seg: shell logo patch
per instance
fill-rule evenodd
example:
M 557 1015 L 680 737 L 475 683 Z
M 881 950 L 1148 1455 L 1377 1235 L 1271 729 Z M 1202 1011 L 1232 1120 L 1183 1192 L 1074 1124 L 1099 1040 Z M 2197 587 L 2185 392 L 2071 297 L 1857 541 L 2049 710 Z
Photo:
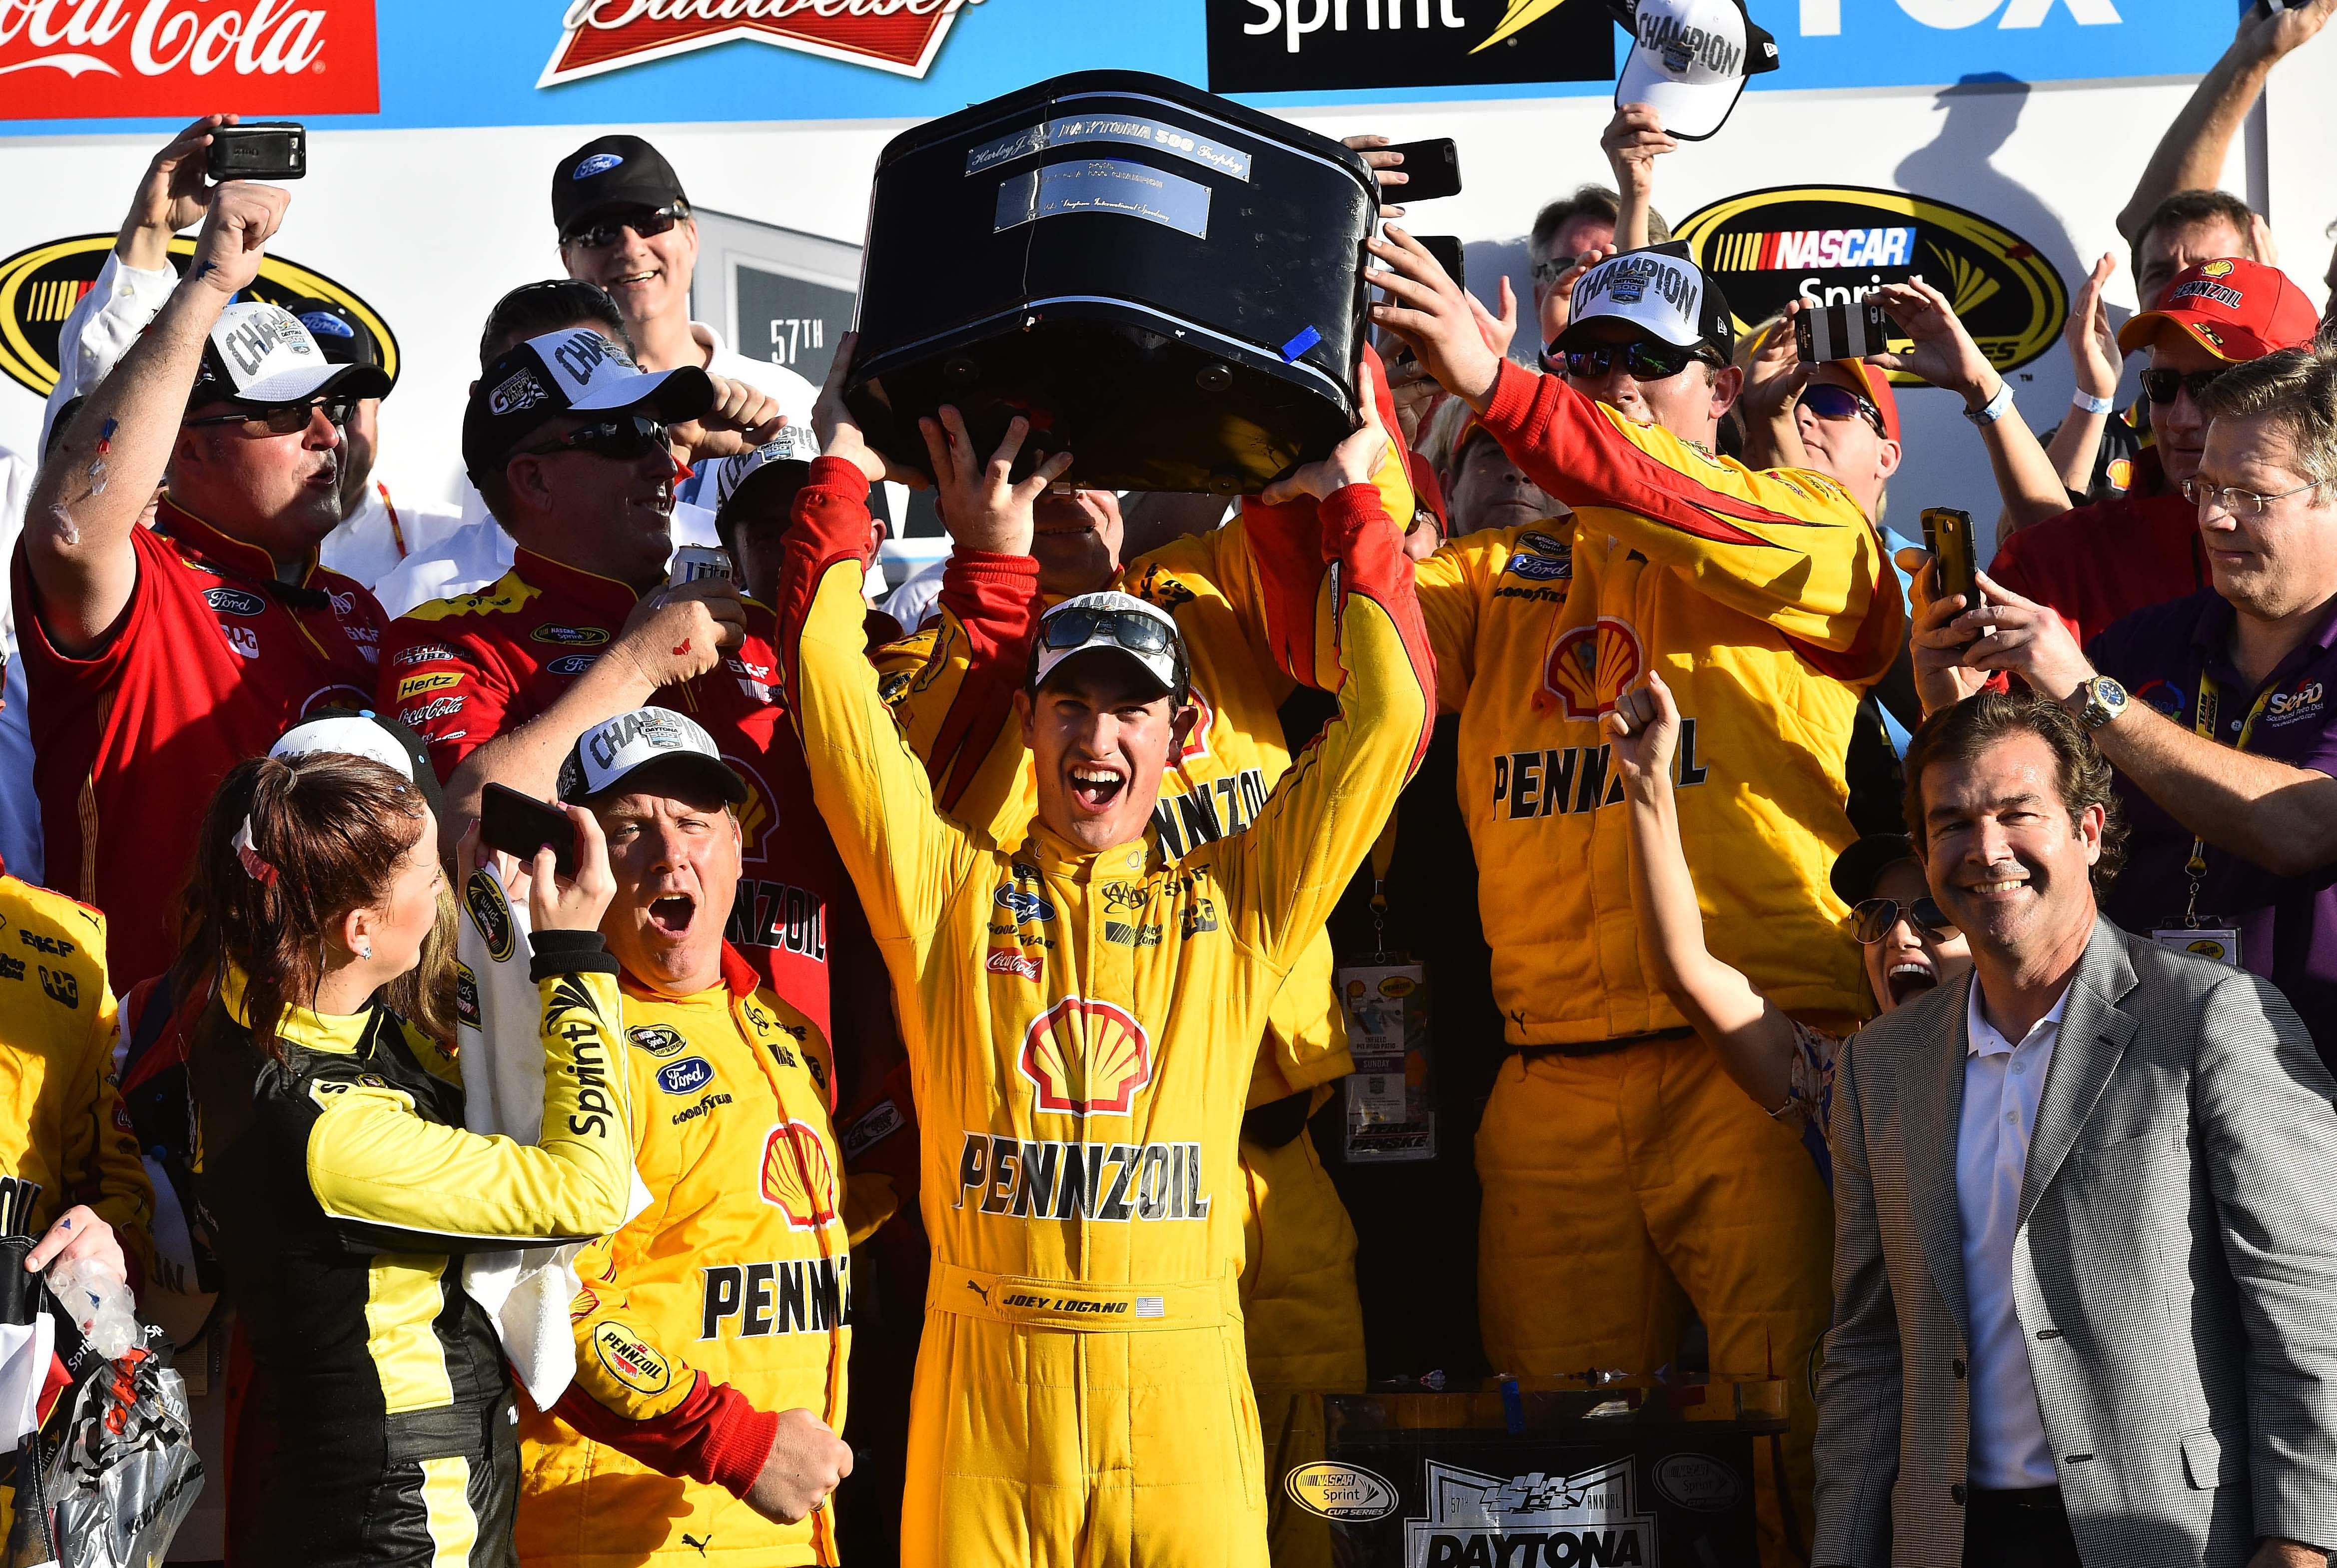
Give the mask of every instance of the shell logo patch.
M 836 1222 L 838 1208 L 835 1171 L 822 1139 L 813 1127 L 797 1120 L 775 1126 L 767 1136 L 760 1166 L 760 1190 L 763 1201 L 784 1211 L 790 1229 L 816 1230 Z
M 1544 671 L 1544 689 L 1558 698 L 1566 717 L 1576 720 L 1593 720 L 1612 710 L 1617 697 L 1644 668 L 1644 657 L 1635 630 L 1626 620 L 1601 616 L 1592 626 L 1572 628 L 1559 638 L 1550 649 Z
M 1041 1113 L 1128 1115 L 1137 1093 L 1149 1085 L 1152 1074 L 1151 1046 L 1148 1032 L 1129 1013 L 1113 1003 L 1072 997 L 1063 998 L 1028 1026 L 1020 1057 L 1020 1069 L 1036 1088 L 1036 1109 Z

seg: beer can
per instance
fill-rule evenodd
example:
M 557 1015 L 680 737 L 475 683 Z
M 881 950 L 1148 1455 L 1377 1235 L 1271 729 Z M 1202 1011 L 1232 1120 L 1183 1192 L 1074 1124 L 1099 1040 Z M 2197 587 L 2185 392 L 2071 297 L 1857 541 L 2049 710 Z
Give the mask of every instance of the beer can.
M 735 579 L 735 570 L 727 551 L 719 548 L 684 545 L 675 548 L 671 561 L 670 586 L 680 586 L 708 578 Z

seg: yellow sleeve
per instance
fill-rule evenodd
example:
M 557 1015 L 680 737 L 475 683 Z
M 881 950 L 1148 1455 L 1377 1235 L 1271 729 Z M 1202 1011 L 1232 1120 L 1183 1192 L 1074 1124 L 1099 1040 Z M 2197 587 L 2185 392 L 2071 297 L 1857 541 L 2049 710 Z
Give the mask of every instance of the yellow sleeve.
M 113 1071 L 113 1057 L 119 1037 L 119 1011 L 104 967 L 105 939 L 103 917 L 89 911 L 94 929 L 86 944 L 95 1002 L 80 1059 L 74 1066 L 74 1104 L 68 1108 L 64 1124 L 66 1144 L 60 1168 L 73 1174 L 64 1202 L 85 1203 L 114 1230 L 125 1251 L 137 1258 L 142 1273 L 152 1261 L 152 1191 Z
M 946 892 L 972 872 L 975 852 L 964 832 L 941 815 L 924 762 L 909 744 L 880 694 L 877 673 L 865 657 L 864 581 L 867 482 L 854 466 L 839 460 L 821 459 L 800 493 L 778 590 L 782 669 L 787 684 L 789 713 L 800 735 L 816 802 L 861 898 L 873 933 L 881 940 L 924 935 L 938 919 Z
M 1342 1076 L 1354 1071 L 1346 1033 L 1346 1020 L 1335 989 L 1335 959 L 1327 928 L 1316 931 L 1293 963 L 1269 1008 L 1267 1033 L 1247 1102 L 1252 1108 Z
M 539 1031 L 546 1054 L 543 1131 L 537 1147 L 426 1121 L 416 1114 L 412 1096 L 365 1071 L 359 1061 L 319 1074 L 310 1084 L 314 1115 L 306 1144 L 307 1178 L 320 1207 L 353 1243 L 377 1251 L 462 1252 L 529 1242 L 579 1241 L 614 1231 L 624 1222 L 632 1172 L 631 1092 L 619 1037 L 620 999 L 614 959 L 605 953 L 550 959 L 540 940 L 533 968 L 544 1008 Z

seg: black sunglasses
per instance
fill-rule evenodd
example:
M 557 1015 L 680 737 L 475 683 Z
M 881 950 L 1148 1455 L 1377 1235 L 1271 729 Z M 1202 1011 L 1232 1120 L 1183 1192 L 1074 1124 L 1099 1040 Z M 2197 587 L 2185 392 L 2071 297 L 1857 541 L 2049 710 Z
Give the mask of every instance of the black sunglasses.
M 1818 418 L 1833 421 L 1846 421 L 1863 418 L 1884 438 L 1888 436 L 1879 408 L 1869 399 L 1851 389 L 1829 383 L 1815 383 L 1805 388 L 1797 400 L 1799 405 L 1806 407 Z
M 1171 647 L 1171 631 L 1160 619 L 1131 610 L 1080 608 L 1058 610 L 1045 618 L 1040 629 L 1043 645 L 1051 649 L 1074 648 L 1088 643 L 1100 633 L 1119 646 L 1139 653 L 1149 654 L 1165 652 Z
M 2149 369 L 2142 373 L 2141 384 L 2146 395 L 2152 404 L 2161 405 L 2170 404 L 2175 402 L 2179 391 L 2188 391 L 2195 403 L 2203 393 L 2226 372 L 2228 365 L 2182 373 L 2169 369 Z
M 1618 364 L 1636 381 L 1649 382 L 1667 379 L 1681 374 L 1691 362 L 1702 361 L 1716 367 L 1721 364 L 1705 346 L 1685 347 L 1649 340 L 1638 340 L 1627 344 L 1598 346 L 1564 351 L 1560 355 L 1569 375 L 1584 380 L 1600 380 L 1608 377 Z
M 1931 897 L 1922 895 L 1905 907 L 1892 899 L 1877 897 L 1863 901 L 1853 908 L 1853 935 L 1862 945 L 1873 945 L 1884 940 L 1901 920 L 1903 908 L 1905 918 L 1923 934 L 1937 941 L 1957 930 Z
M 595 250 L 619 242 L 622 229 L 630 228 L 643 239 L 663 234 L 691 215 L 688 202 L 679 200 L 670 205 L 654 209 L 638 207 L 615 209 L 593 225 L 572 229 L 561 238 L 563 244 L 572 243 Z
M 279 435 L 296 434 L 308 427 L 317 411 L 321 408 L 329 423 L 337 428 L 347 425 L 355 400 L 345 398 L 321 398 L 259 410 L 182 420 L 182 427 L 221 426 L 232 424 L 264 424 L 269 433 Z
M 637 415 L 590 425 L 542 445 L 517 449 L 512 455 L 550 455 L 572 451 L 617 461 L 632 461 L 649 453 L 670 454 L 668 426 L 646 415 Z

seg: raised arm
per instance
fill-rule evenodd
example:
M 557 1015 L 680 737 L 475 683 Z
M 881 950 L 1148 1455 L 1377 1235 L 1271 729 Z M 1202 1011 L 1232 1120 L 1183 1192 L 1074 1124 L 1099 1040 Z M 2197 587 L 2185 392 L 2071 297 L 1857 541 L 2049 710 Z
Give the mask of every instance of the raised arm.
M 2113 399 L 2122 370 L 2123 359 L 2104 297 L 2105 287 L 2116 267 L 2115 258 L 2105 252 L 2078 294 L 2063 334 L 2072 360 L 2077 395 L 2098 401 Z M 2073 404 L 2065 414 L 2047 451 L 2059 482 L 2072 496 L 2083 496 L 2091 489 L 2100 442 L 2111 411 L 2097 412 Z M 2001 533 L 2009 533 L 2019 528 L 2008 507 Z
M 42 626 L 59 652 L 80 657 L 93 652 L 129 603 L 138 579 L 132 531 L 167 469 L 199 368 L 206 336 L 228 304 L 257 278 L 266 242 L 280 224 L 289 196 L 279 188 L 237 181 L 218 188 L 188 271 L 143 337 L 88 395 L 34 483 L 22 538 Z
M 1702 911 L 1682 844 L 1671 774 L 1680 721 L 1676 702 L 1661 677 L 1650 670 L 1642 684 L 1623 694 L 1601 723 L 1623 783 L 1630 843 L 1633 897 L 1643 960 L 1677 1007 L 1716 1052 L 1729 1075 L 1763 1110 L 1778 1110 L 1791 1099 L 1794 1025 L 1738 971 L 1711 955 L 1705 944 Z
M 824 452 L 797 499 L 777 591 L 778 655 L 789 714 L 802 742 L 816 802 L 859 892 L 873 932 L 881 940 L 906 938 L 927 930 L 937 916 L 940 891 L 970 868 L 973 852 L 964 833 L 940 814 L 924 762 L 906 741 L 882 697 L 876 671 L 866 658 L 863 586 L 870 538 L 866 501 L 871 483 L 888 476 L 885 462 L 867 446 L 841 397 L 855 342 L 846 335 L 815 416 Z
M 1601 137 L 1601 145 L 1615 176 L 1620 202 L 1614 243 L 1621 250 L 1641 249 L 1652 243 L 1650 220 L 1655 159 L 1677 149 L 1678 141 L 1663 131 L 1659 113 L 1645 102 L 1619 106 Z
M 2313 0 L 2292 8 L 2261 0 L 2243 16 L 2233 43 L 2204 78 L 2158 143 L 2131 198 L 2116 220 L 2119 233 L 2131 244 L 2160 202 L 2176 192 L 2220 187 L 2231 143 L 2278 61 L 2319 33 L 2337 8 L 2337 0 Z

